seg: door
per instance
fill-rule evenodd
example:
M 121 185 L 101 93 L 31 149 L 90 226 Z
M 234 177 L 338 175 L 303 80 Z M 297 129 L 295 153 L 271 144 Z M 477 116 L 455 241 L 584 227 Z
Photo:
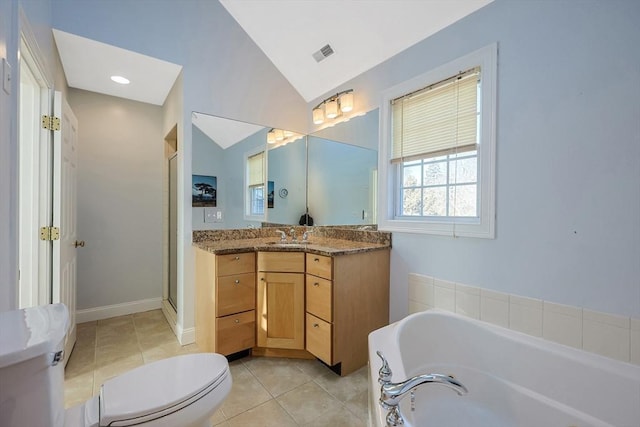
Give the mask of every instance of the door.
M 290 349 L 304 349 L 304 273 L 290 273 L 260 272 L 258 283 L 258 332 L 257 341 L 259 347 Z
M 65 354 L 70 355 L 76 338 L 76 272 L 77 248 L 84 245 L 84 242 L 78 242 L 76 233 L 77 157 L 77 120 L 65 99 L 62 99 L 61 92 L 55 92 L 54 101 L 54 116 L 60 118 L 60 132 L 54 132 L 53 195 L 53 226 L 59 228 L 59 240 L 53 240 L 53 270 L 52 303 L 64 303 L 69 310 L 70 324 L 65 343 Z
M 178 302 L 177 281 L 177 256 L 178 218 L 178 203 L 177 180 L 178 175 L 177 164 L 177 152 L 169 160 L 169 239 L 169 264 L 169 280 L 168 299 L 173 308 L 177 311 Z

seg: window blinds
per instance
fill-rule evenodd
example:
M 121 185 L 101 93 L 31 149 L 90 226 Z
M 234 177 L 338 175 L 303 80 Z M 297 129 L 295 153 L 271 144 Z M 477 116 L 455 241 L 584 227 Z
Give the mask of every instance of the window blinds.
M 392 162 L 404 161 L 444 154 L 454 149 L 459 152 L 476 149 L 477 139 L 478 103 L 478 82 L 480 78 L 480 68 L 476 67 L 458 75 L 392 101 L 392 143 L 393 147 Z
M 263 171 L 264 167 L 264 152 L 248 157 L 248 185 L 251 186 L 264 185 L 264 175 Z

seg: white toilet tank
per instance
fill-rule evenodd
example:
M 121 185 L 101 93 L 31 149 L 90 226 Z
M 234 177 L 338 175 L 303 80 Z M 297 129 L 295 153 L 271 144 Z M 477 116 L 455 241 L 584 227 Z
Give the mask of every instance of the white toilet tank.
M 63 353 L 65 336 L 68 326 L 68 310 L 63 304 L 54 304 L 25 309 L 0 313 L 0 427 L 49 426 L 53 427 L 62 426 L 64 422 L 64 359 Z

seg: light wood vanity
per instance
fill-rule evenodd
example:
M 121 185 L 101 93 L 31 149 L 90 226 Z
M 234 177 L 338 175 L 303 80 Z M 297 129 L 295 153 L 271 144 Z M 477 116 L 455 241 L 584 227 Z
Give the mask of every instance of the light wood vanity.
M 315 242 L 301 249 L 286 248 L 261 239 L 238 242 L 199 245 L 196 249 L 196 342 L 201 349 L 228 355 L 251 348 L 253 355 L 318 358 L 341 375 L 346 375 L 366 365 L 368 356 L 367 345 L 369 332 L 389 324 L 389 268 L 390 246 L 349 244 L 347 249 L 328 245 L 338 245 L 335 240 L 320 241 L 325 247 Z M 238 252 L 228 253 L 236 248 Z

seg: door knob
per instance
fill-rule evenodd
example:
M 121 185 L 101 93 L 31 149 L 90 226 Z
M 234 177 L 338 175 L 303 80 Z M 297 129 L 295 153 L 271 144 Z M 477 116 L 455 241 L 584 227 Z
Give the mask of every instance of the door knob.
M 85 245 L 85 241 L 81 240 L 82 241 L 78 241 L 76 240 L 74 245 L 76 248 L 80 247 L 84 247 Z

